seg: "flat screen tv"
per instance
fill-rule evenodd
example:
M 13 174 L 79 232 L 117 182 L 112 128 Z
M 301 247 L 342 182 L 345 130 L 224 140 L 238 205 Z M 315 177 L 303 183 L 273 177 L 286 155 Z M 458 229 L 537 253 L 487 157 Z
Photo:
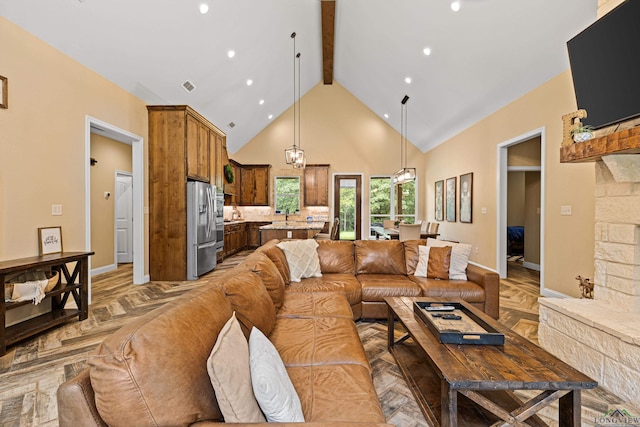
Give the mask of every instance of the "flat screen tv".
M 567 42 L 571 70 L 578 108 L 587 110 L 587 118 L 583 119 L 583 123 L 591 125 L 597 129 L 624 121 L 640 115 L 640 0 L 627 0 Z

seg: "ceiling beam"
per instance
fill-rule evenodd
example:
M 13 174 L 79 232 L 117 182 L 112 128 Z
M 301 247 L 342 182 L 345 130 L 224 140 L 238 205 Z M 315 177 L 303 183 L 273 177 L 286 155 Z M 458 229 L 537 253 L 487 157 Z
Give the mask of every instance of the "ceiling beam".
M 322 0 L 321 3 L 322 29 L 322 41 L 323 63 L 323 79 L 325 85 L 331 85 L 333 81 L 334 40 L 335 16 L 335 0 Z

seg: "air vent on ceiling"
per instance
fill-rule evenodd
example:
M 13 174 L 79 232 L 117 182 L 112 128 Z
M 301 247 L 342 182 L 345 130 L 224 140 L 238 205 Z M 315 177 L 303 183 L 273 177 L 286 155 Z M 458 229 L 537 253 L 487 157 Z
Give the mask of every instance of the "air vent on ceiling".
M 235 123 L 233 122 L 231 122 L 227 125 L 231 128 L 235 127 Z
M 182 86 L 185 90 L 186 91 L 190 93 L 191 92 L 195 89 L 195 85 L 191 82 L 187 80 L 182 85 Z

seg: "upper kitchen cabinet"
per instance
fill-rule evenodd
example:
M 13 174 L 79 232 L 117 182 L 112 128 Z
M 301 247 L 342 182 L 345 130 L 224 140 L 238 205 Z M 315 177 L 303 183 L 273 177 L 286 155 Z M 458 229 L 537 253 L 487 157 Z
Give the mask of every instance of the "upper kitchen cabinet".
M 329 206 L 329 193 L 328 189 L 329 179 L 329 165 L 322 164 L 324 165 L 306 165 L 304 172 L 304 202 L 305 206 Z
M 209 138 L 211 153 L 211 165 L 213 166 L 213 170 L 211 174 L 212 183 L 216 186 L 217 189 L 222 190 L 225 184 L 224 177 L 224 166 L 228 161 L 226 154 L 226 136 L 212 130 L 209 133 Z
M 219 173 L 222 178 L 222 171 L 218 171 L 216 159 L 216 136 L 224 141 L 225 134 L 190 107 L 184 106 L 148 106 L 149 128 L 149 220 L 150 272 L 151 280 L 187 280 L 186 258 L 187 217 L 186 210 L 186 185 L 188 178 L 208 182 L 215 182 Z
M 269 173 L 270 165 L 242 165 L 240 169 L 240 205 L 245 206 L 269 206 L 269 190 L 270 186 Z
M 241 170 L 242 166 L 233 160 L 229 158 L 226 164 L 230 164 L 231 171 L 233 175 L 233 182 L 229 182 L 225 175 L 224 182 L 225 205 L 230 206 L 235 206 L 239 205 L 240 197 L 239 197 L 241 174 Z

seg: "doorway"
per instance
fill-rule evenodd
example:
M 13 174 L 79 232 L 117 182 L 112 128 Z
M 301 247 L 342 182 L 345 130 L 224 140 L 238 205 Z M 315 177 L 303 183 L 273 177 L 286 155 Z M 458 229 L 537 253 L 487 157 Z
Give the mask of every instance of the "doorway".
M 334 217 L 338 217 L 340 222 L 339 231 L 339 240 L 361 240 L 362 208 L 362 175 L 344 175 L 334 175 Z
M 544 240 L 545 184 L 545 128 L 543 127 L 519 136 L 498 145 L 498 161 L 497 176 L 498 186 L 497 209 L 496 246 L 496 265 L 501 278 L 507 278 L 507 258 L 509 250 L 509 197 L 510 173 L 512 178 L 520 176 L 522 180 L 523 204 L 527 205 L 528 213 L 523 216 L 523 226 L 525 221 L 528 225 L 524 230 L 524 244 L 527 245 L 527 234 L 533 237 L 532 245 L 538 252 L 538 264 L 531 263 L 529 267 L 536 267 L 540 273 L 540 291 L 544 291 Z M 527 146 L 534 146 L 539 147 L 539 164 L 524 164 L 513 161 L 515 151 Z M 536 260 L 535 256 L 530 258 Z M 532 215 L 535 219 L 531 220 Z
M 144 203 L 143 199 L 144 191 L 144 163 L 143 138 L 125 130 L 90 116 L 86 116 L 85 123 L 85 249 L 90 252 L 92 245 L 91 238 L 91 173 L 90 169 L 91 135 L 93 133 L 102 135 L 114 140 L 130 145 L 132 150 L 132 174 L 133 250 L 133 284 L 142 284 L 149 281 L 149 277 L 144 275 L 144 259 L 145 255 L 144 244 Z M 89 277 L 89 300 L 91 303 L 91 290 Z M 88 262 L 91 266 L 91 257 Z

